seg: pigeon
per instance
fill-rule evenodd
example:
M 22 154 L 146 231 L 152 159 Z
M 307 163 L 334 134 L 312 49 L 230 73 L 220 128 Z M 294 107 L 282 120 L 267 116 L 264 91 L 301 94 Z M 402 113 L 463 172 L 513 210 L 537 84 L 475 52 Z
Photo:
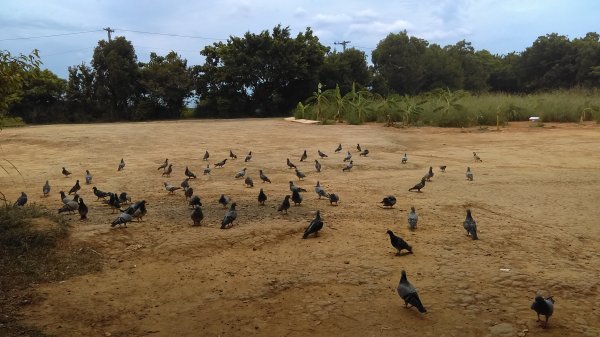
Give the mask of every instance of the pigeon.
M 430 166 L 428 173 L 423 177 L 427 178 L 425 179 L 430 182 L 432 177 L 434 176 L 434 173 L 432 167 Z
M 193 179 L 197 178 L 197 177 L 193 172 L 189 170 L 188 166 L 187 165 L 184 173 L 188 178 Z
M 293 168 L 296 169 L 297 167 L 291 162 L 289 158 L 287 158 L 287 165 L 289 168 Z
M 296 167 L 295 171 L 296 175 L 297 176 L 299 180 L 303 180 L 306 176 L 303 172 L 299 171 Z
M 247 188 L 248 187 L 253 187 L 254 185 L 253 186 L 253 181 L 251 177 L 246 177 L 244 182 Z
M 367 149 L 363 150 L 359 155 L 360 156 L 364 156 L 364 157 L 368 156 L 369 152 L 369 150 Z
M 132 218 L 136 218 L 138 221 L 142 221 L 143 216 L 145 216 L 147 212 L 146 206 L 146 202 L 145 200 L 141 200 L 136 202 L 132 205 L 122 212 L 129 214 Z
M 263 172 L 263 170 L 259 170 L 259 174 L 260 178 L 264 184 L 264 182 L 272 183 L 271 182 L 271 181 Z
M 298 186 L 294 185 L 295 184 L 291 181 L 289 181 L 290 189 L 290 191 L 294 192 L 295 191 L 302 192 L 306 192 L 307 190 Z
M 89 170 L 86 170 L 85 181 L 87 185 L 91 184 L 93 176 L 91 174 Z
M 117 197 L 116 193 L 112 193 L 114 194 L 111 194 L 108 204 L 112 209 L 112 213 L 113 213 L 118 210 L 120 210 L 121 206 L 118 196 Z
M 157 170 L 159 170 L 163 169 L 163 170 L 169 165 L 168 160 L 168 158 L 166 158 L 163 164 L 160 165 Z
M 362 150 L 360 144 L 357 144 L 357 148 L 356 146 L 358 152 L 362 152 Z
M 131 197 L 125 192 L 121 192 L 123 193 L 120 193 L 118 198 L 120 203 L 125 204 L 130 203 L 131 201 Z
M 473 156 L 474 160 L 478 162 L 482 162 L 481 158 L 475 153 L 477 152 L 473 152 Z
M 467 232 L 468 233 L 466 234 L 471 236 L 473 240 L 478 240 L 477 229 L 476 221 L 472 218 L 471 211 L 472 210 L 468 209 L 466 211 L 466 217 L 463 226 Z
M 411 207 L 411 210 L 408 215 L 408 219 L 409 229 L 414 230 L 416 229 L 418 220 L 418 215 L 417 215 L 414 207 Z
M 79 180 L 76 180 L 76 181 L 75 185 L 71 188 L 68 194 L 70 195 L 71 194 L 75 193 L 81 189 L 80 185 L 79 184 Z
M 69 177 L 67 176 L 71 175 L 71 172 L 66 169 L 64 168 L 66 167 L 62 167 L 62 173 L 65 177 Z
M 78 195 L 75 195 L 74 199 L 69 201 L 65 203 L 64 204 L 58 211 L 59 214 L 64 212 L 68 212 L 71 213 L 77 210 L 78 210 L 79 205 L 78 201 L 79 199 Z
M 383 204 L 383 207 L 387 207 L 392 208 L 396 203 L 396 197 L 392 195 L 390 195 L 385 197 L 384 197 L 382 201 L 379 203 Z
M 199 226 L 201 221 L 202 221 L 204 216 L 200 207 L 196 207 L 192 212 L 191 217 L 192 222 L 193 220 L 193 226 Z
M 315 184 L 315 189 L 314 189 L 317 194 L 319 198 L 320 200 L 321 198 L 322 197 L 329 197 L 329 196 L 324 189 L 320 186 L 320 182 L 318 180 L 316 186 Z
M 445 172 L 445 170 L 447 166 L 445 165 L 441 165 L 443 166 L 439 166 L 441 172 Z
M 391 230 L 387 230 L 387 234 L 389 235 L 390 239 L 392 245 L 397 251 L 396 255 L 398 256 L 401 255 L 401 251 L 403 250 L 407 250 L 409 252 L 408 253 L 412 254 L 412 247 L 405 241 L 400 237 L 396 236 Z
M 252 156 L 252 151 L 250 151 L 246 156 L 244 160 L 244 162 L 247 162 L 251 160 Z
M 183 180 L 180 184 L 181 188 L 183 188 L 185 190 L 190 187 L 189 183 L 189 179 L 191 178 L 187 178 Z
M 246 173 L 246 168 L 243 168 L 242 170 L 237 173 L 236 173 L 235 177 L 236 179 L 244 177 Z
M 306 160 L 308 156 L 307 157 L 307 152 L 305 149 L 302 155 L 301 154 L 300 162 L 302 162 Z
M 335 153 L 338 153 L 342 151 L 342 146 L 340 143 L 336 149 L 335 148 Z
M 282 203 L 281 204 L 278 208 L 278 212 L 285 212 L 287 215 L 287 211 L 290 207 L 290 203 L 289 198 L 290 200 L 290 195 L 286 195 Z
M 405 152 L 404 154 L 401 161 L 402 164 L 406 164 L 408 160 L 407 154 Z
M 329 156 L 327 155 L 319 150 L 318 149 L 318 154 L 321 158 L 325 158 Z
M 339 198 L 337 194 L 331 193 L 330 192 L 329 197 L 330 205 L 334 206 L 333 205 L 335 202 L 335 206 L 337 206 L 339 201 Z
M 300 205 L 302 201 L 302 197 L 299 192 L 300 191 L 293 191 L 292 194 L 292 201 L 293 201 L 295 206 Z
M 192 187 L 187 188 L 184 192 L 184 193 L 186 200 L 192 197 L 194 191 Z
M 214 167 L 217 168 L 221 168 L 226 164 L 227 158 L 225 159 L 220 162 L 214 164 Z
M 67 204 L 70 200 L 73 200 L 66 196 L 66 195 L 64 191 L 60 191 L 61 201 L 64 203 L 62 204 Z
M 124 212 L 123 212 L 111 223 L 111 227 L 114 227 L 118 225 L 122 225 L 125 227 L 127 227 L 126 223 L 133 221 L 133 217 L 131 214 Z
M 177 190 L 182 188 L 180 187 L 174 186 L 172 185 L 168 182 L 164 182 L 164 186 L 167 191 L 170 191 L 168 192 L 172 194 Z
M 302 239 L 306 239 L 309 235 L 314 234 L 315 237 L 318 236 L 318 232 L 323 228 L 323 222 L 320 216 L 320 211 L 317 211 L 315 218 L 313 219 L 305 230 Z
M 531 309 L 535 311 L 537 315 L 537 322 L 541 321 L 540 319 L 540 315 L 545 316 L 544 328 L 548 328 L 547 327 L 549 317 L 553 314 L 555 299 L 554 301 L 553 297 L 544 298 L 538 294 L 531 306 Z
M 352 154 L 348 151 L 346 156 L 344 157 L 343 161 L 346 162 L 351 160 L 352 156 Z
M 78 212 L 80 216 L 80 220 L 87 220 L 88 208 L 83 199 L 81 198 L 79 198 L 79 203 Z
M 124 169 L 125 165 L 124 159 L 122 158 L 120 162 L 118 167 L 118 171 L 120 171 Z
M 220 229 L 224 229 L 229 228 L 233 226 L 233 223 L 237 217 L 237 213 L 235 208 L 237 204 L 233 202 L 230 207 L 229 209 L 226 213 L 222 221 Z
M 199 196 L 197 195 L 195 195 L 191 197 L 189 201 L 189 205 L 193 207 L 197 207 L 202 206 L 201 200 Z
M 319 164 L 318 160 L 315 159 L 315 168 L 317 172 L 321 172 L 321 167 L 322 167 L 320 163 Z
M 203 161 L 207 161 L 209 159 L 210 155 L 208 151 L 206 150 L 204 155 L 203 157 Z
M 222 193 L 218 201 L 221 204 L 226 208 L 230 201 L 230 199 L 223 194 Z
M 237 159 L 237 155 L 236 155 L 231 151 L 233 150 L 230 150 L 230 154 L 229 155 L 231 159 Z
M 172 164 L 169 164 L 167 168 L 162 174 L 162 176 L 165 176 L 170 177 L 170 175 L 172 172 L 173 171 Z
M 49 195 L 51 188 L 47 179 L 43 187 L 43 193 L 44 197 L 47 197 Z
M 413 285 L 408 281 L 406 275 L 406 273 L 403 269 L 400 281 L 397 288 L 398 295 L 405 301 L 405 308 L 409 304 L 417 308 L 420 313 L 424 313 L 427 312 L 420 300 L 417 292 Z
M 207 167 L 203 170 L 203 174 L 205 175 L 210 174 L 211 170 L 210 168 L 210 164 L 207 164 Z
M 353 168 L 353 162 L 352 160 L 348 163 L 344 164 L 344 165 L 342 169 L 344 172 L 349 171 Z
M 261 205 L 265 205 L 265 201 L 267 200 L 267 197 L 262 188 L 261 187 L 258 197 L 258 201 L 260 204 Z
M 417 190 L 417 192 L 421 192 L 421 189 L 425 187 L 425 183 L 426 179 L 424 176 L 421 180 L 421 182 L 417 184 L 408 190 L 408 191 L 412 191 Z
M 14 206 L 23 206 L 27 203 L 28 199 L 27 195 L 25 192 L 21 192 L 21 194 L 14 204 Z
M 471 167 L 467 167 L 466 176 L 467 180 L 472 181 L 473 181 L 473 174 L 470 168 Z
M 109 197 L 109 193 L 105 192 L 102 191 L 98 189 L 94 186 L 93 189 L 94 195 L 97 196 L 97 200 L 99 200 L 101 198 L 105 199 L 108 195 Z

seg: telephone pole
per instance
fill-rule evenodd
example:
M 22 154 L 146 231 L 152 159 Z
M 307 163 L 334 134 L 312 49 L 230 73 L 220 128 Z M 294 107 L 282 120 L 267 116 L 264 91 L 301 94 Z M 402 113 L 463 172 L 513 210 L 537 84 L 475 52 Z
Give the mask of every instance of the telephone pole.
M 345 41 L 337 42 L 337 41 L 333 43 L 336 45 L 342 45 L 343 47 L 343 51 L 344 53 L 346 49 L 346 45 L 352 42 L 350 41 Z
M 111 33 L 115 31 L 109 27 L 105 27 L 107 28 L 103 28 L 103 30 L 107 31 L 108 36 L 108 40 L 110 43 L 111 39 Z

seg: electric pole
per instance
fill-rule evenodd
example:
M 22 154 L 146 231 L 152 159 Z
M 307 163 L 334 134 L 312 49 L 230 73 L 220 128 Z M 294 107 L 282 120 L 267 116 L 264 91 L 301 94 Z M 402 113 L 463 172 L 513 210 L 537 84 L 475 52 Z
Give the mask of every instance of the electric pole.
M 107 28 L 103 28 L 103 30 L 107 31 L 108 36 L 108 40 L 110 43 L 111 39 L 111 33 L 115 31 L 109 27 L 105 27 Z
M 350 41 L 345 41 L 337 42 L 337 41 L 333 43 L 336 45 L 342 45 L 343 47 L 343 51 L 344 53 L 346 49 L 346 45 L 352 42 Z

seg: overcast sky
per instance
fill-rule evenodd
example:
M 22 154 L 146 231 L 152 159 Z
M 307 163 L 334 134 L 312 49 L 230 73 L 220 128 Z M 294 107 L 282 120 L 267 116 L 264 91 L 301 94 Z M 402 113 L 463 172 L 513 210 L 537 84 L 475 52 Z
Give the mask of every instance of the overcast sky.
M 341 46 L 333 44 L 337 41 L 352 41 L 348 45 L 365 51 L 370 62 L 370 53 L 380 40 L 389 34 L 404 30 L 413 35 L 441 45 L 453 44 L 463 39 L 471 42 L 476 49 L 486 49 L 495 54 L 504 54 L 514 51 L 522 51 L 539 36 L 554 32 L 573 38 L 581 37 L 590 31 L 600 32 L 600 0 L 403 0 L 391 1 L 311 0 L 297 1 L 273 0 L 169 1 L 147 0 L 143 1 L 123 0 L 68 0 L 58 1 L 0 0 L 0 49 L 16 53 L 28 53 L 37 47 L 45 67 L 66 79 L 68 66 L 90 62 L 94 48 L 100 39 L 108 39 L 104 27 L 113 27 L 116 36 L 124 36 L 133 43 L 139 60 L 146 61 L 151 50 L 162 55 L 174 50 L 187 59 L 190 65 L 204 62 L 199 52 L 204 46 L 220 39 L 226 40 L 229 36 L 240 36 L 248 31 L 257 33 L 263 30 L 270 30 L 277 24 L 290 27 L 293 36 L 310 26 L 322 43 L 341 50 Z M 196 37 L 192 38 L 139 33 L 142 32 L 180 35 Z M 40 38 L 33 37 L 81 32 L 87 33 Z

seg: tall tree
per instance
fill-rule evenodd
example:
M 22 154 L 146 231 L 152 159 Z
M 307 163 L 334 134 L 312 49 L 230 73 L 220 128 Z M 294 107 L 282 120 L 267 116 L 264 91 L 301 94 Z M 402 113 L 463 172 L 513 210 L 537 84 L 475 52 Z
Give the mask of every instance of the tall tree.
M 577 68 L 575 78 L 575 84 L 587 87 L 600 87 L 600 34 L 593 32 L 588 32 L 585 37 L 576 39 L 573 40 L 573 44 L 576 50 L 576 58 L 575 60 Z
M 320 80 L 326 88 L 334 88 L 338 84 L 342 95 L 344 95 L 352 90 L 353 83 L 357 83 L 359 86 L 364 87 L 370 86 L 371 82 L 371 74 L 366 61 L 366 56 L 364 52 L 354 48 L 350 48 L 342 52 L 334 52 L 326 55 L 323 66 L 320 73 Z
M 62 119 L 62 111 L 64 111 L 64 98 L 67 85 L 67 81 L 60 78 L 48 70 L 41 70 L 36 68 L 25 73 L 23 81 L 23 92 L 21 101 L 13 106 L 11 110 L 12 114 L 22 117 L 28 123 L 43 123 L 54 122 Z
M 0 50 L 0 118 L 4 116 L 8 111 L 11 105 L 18 102 L 22 96 L 22 86 L 25 72 L 35 69 L 38 69 L 41 62 L 38 55 L 38 51 L 34 50 L 30 55 L 25 55 L 21 54 L 14 56 L 8 51 Z

